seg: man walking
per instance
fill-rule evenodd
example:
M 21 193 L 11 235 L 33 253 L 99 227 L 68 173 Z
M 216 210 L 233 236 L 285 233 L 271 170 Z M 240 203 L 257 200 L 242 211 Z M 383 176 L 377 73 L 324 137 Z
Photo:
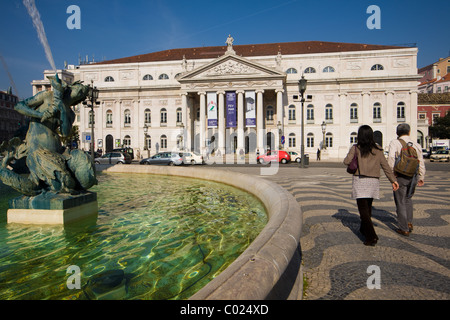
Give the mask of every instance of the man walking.
M 398 228 L 396 232 L 407 237 L 413 229 L 412 221 L 413 219 L 413 208 L 412 197 L 414 193 L 416 185 L 420 187 L 424 185 L 424 179 L 426 171 L 421 147 L 415 142 L 410 139 L 410 126 L 405 123 L 397 126 L 397 131 L 396 131 L 398 138 L 391 141 L 389 148 L 388 164 L 393 170 L 397 177 L 397 180 L 399 184 L 399 189 L 394 192 L 394 198 L 396 205 L 398 224 Z M 416 151 L 419 162 L 418 170 L 415 175 L 411 177 L 395 172 L 394 167 L 396 160 L 400 155 L 403 146 L 401 140 L 403 140 L 407 145 L 411 143 Z

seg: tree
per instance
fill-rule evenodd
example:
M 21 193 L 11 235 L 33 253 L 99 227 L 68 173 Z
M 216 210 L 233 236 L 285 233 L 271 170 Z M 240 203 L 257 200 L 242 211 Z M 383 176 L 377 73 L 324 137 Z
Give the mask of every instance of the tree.
M 434 119 L 434 121 L 433 125 L 429 127 L 429 131 L 432 138 L 446 139 L 450 139 L 450 111 L 443 117 L 439 117 Z
M 66 137 L 62 137 L 61 135 L 61 139 L 64 145 L 68 146 L 66 147 L 71 147 L 72 143 L 72 142 L 76 142 L 78 146 L 79 142 L 79 130 L 78 126 L 74 125 L 73 124 L 70 134 Z

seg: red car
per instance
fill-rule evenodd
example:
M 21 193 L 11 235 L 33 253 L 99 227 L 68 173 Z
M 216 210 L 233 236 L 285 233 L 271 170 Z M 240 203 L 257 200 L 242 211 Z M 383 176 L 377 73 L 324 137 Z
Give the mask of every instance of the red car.
M 285 151 L 281 151 L 274 150 L 276 151 L 270 151 L 265 154 L 261 155 L 257 157 L 257 162 L 262 164 L 271 162 L 272 161 L 276 161 L 280 162 L 284 164 L 290 162 L 291 158 L 289 154 Z

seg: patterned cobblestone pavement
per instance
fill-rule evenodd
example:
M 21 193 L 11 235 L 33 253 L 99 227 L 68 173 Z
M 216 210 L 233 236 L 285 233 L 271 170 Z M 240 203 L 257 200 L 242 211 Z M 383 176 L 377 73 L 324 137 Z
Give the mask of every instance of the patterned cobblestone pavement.
M 382 177 L 380 185 L 380 200 L 374 200 L 372 217 L 379 240 L 375 247 L 363 246 L 363 238 L 359 232 L 359 215 L 355 200 L 351 199 L 351 175 L 347 174 L 344 167 L 330 166 L 312 166 L 303 170 L 293 166 L 281 166 L 276 174 L 262 177 L 277 183 L 286 189 L 296 198 L 303 210 L 303 226 L 301 244 L 303 259 L 303 270 L 307 285 L 304 300 L 334 300 L 349 299 L 353 300 L 386 299 L 421 299 L 450 300 L 450 227 L 450 178 L 449 165 L 442 164 L 442 171 L 428 171 L 425 186 L 417 189 L 414 198 L 414 231 L 407 237 L 398 234 L 393 230 L 396 226 L 396 214 L 391 186 L 386 178 Z M 259 175 L 260 169 L 256 167 L 224 167 L 220 169 L 238 171 L 249 174 Z M 369 289 L 368 284 L 380 283 L 379 289 Z M 379 272 L 372 272 L 369 266 L 375 266 Z M 380 276 L 374 281 L 376 275 Z

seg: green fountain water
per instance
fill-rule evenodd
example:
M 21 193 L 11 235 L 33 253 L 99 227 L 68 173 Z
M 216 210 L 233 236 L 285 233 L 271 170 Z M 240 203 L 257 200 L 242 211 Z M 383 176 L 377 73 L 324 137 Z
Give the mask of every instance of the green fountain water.
M 34 226 L 6 224 L 7 199 L 16 196 L 15 192 L 0 184 L 1 199 L 0 204 L 0 299 L 92 299 L 91 280 L 108 271 L 123 271 L 124 289 L 113 299 L 186 299 L 204 286 L 236 259 L 258 235 L 268 221 L 263 204 L 256 198 L 241 190 L 229 186 L 208 181 L 176 177 L 129 174 L 99 174 L 99 185 L 90 190 L 98 192 L 99 214 L 97 221 L 90 225 L 75 225 L 65 228 L 58 226 Z M 74 265 L 80 268 L 81 289 L 69 289 L 66 284 L 71 274 L 67 272 L 67 268 Z

